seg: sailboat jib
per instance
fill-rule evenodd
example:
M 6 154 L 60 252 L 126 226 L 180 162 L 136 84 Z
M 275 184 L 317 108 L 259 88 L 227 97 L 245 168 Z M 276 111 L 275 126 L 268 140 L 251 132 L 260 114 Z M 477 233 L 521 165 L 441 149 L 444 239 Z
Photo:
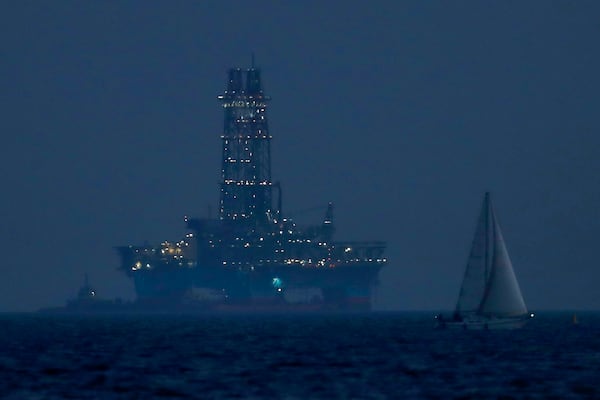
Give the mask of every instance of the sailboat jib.
M 481 304 L 480 312 L 485 315 L 502 316 L 517 316 L 527 314 L 527 309 L 517 280 L 512 265 L 500 228 L 495 216 L 492 211 L 493 227 L 495 231 L 491 272 L 486 289 L 486 293 Z

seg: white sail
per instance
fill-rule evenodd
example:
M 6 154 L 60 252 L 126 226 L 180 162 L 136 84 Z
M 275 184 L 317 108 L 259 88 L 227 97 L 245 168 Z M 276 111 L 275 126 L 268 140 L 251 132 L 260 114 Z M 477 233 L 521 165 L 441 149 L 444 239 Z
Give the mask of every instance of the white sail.
M 490 244 L 488 240 L 489 222 L 490 219 L 488 203 L 488 195 L 486 194 L 478 220 L 465 271 L 456 307 L 456 313 L 462 315 L 479 312 L 481 301 L 485 294 L 486 286 L 489 276 L 489 248 Z
M 492 208 L 491 212 L 493 232 L 493 253 L 490 276 L 487 285 L 485 295 L 481 304 L 480 311 L 481 314 L 497 316 L 514 316 L 526 314 L 527 310 L 506 247 L 498 222 Z

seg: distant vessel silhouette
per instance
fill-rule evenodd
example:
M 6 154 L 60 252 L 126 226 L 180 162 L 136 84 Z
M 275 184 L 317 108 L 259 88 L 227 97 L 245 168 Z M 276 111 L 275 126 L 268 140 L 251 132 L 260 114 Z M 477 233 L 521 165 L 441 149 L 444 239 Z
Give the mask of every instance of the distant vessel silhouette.
M 44 313 L 73 313 L 77 314 L 98 313 L 111 313 L 127 311 L 133 311 L 132 303 L 125 303 L 118 299 L 113 300 L 99 297 L 96 291 L 90 283 L 87 273 L 84 276 L 84 281 L 82 285 L 79 289 L 76 296 L 68 300 L 65 306 L 59 307 L 49 307 L 43 308 L 37 311 Z

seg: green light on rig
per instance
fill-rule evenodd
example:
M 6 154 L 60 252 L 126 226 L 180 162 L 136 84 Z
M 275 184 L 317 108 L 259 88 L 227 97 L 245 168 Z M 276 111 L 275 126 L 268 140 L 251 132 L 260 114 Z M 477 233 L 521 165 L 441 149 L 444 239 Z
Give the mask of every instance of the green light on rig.
M 281 279 L 277 277 L 276 277 L 272 279 L 272 286 L 279 291 L 283 288 L 283 283 Z

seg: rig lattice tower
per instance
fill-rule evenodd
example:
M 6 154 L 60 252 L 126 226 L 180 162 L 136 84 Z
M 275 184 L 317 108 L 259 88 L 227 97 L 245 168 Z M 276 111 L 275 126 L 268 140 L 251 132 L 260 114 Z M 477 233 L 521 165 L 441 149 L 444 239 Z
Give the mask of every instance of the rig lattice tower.
M 272 137 L 269 133 L 266 108 L 270 98 L 264 95 L 261 83 L 260 70 L 253 67 L 247 70 L 235 68 L 229 70 L 227 88 L 224 94 L 218 97 L 224 109 L 224 129 L 222 137 L 222 158 L 220 198 L 220 219 L 226 221 L 238 221 L 242 223 L 263 224 L 275 217 L 272 208 L 273 183 L 271 176 L 271 165 L 270 144 Z

